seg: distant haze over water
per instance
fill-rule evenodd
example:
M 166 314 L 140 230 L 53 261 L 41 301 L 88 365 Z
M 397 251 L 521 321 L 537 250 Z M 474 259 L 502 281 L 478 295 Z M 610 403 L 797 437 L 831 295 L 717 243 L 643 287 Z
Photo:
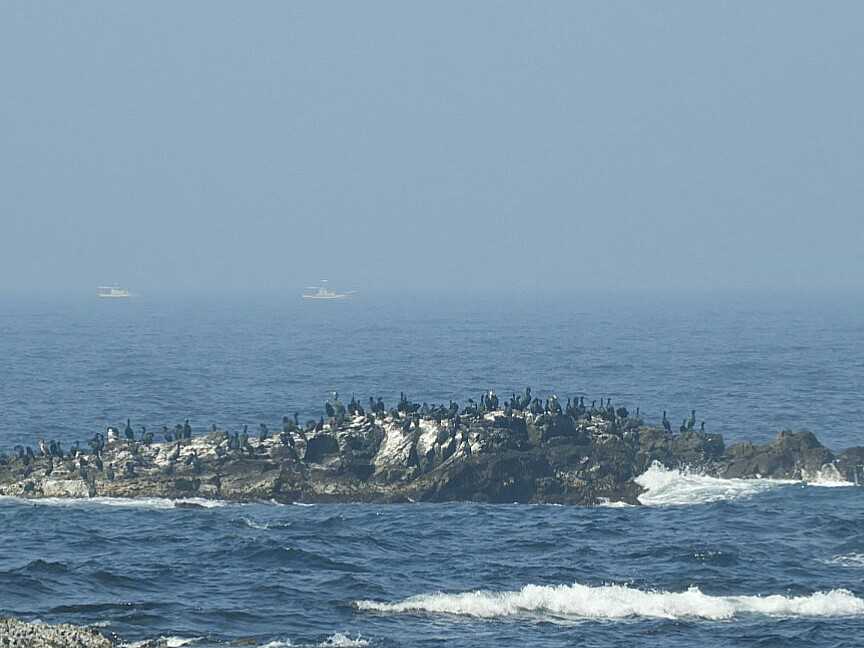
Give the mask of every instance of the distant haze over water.
M 214 423 L 233 429 L 262 422 L 275 425 L 285 414 L 317 419 L 331 390 L 339 390 L 341 398 L 379 396 L 394 404 L 401 390 L 417 401 L 465 400 L 493 387 L 504 397 L 529 385 L 540 395 L 610 397 L 657 422 L 665 408 L 674 424 L 695 408 L 709 431 L 725 433 L 728 439 L 767 440 L 782 428 L 809 429 L 835 449 L 861 443 L 864 318 L 860 299 L 828 296 L 807 301 L 767 296 L 670 299 L 657 296 L 572 295 L 510 299 L 358 295 L 348 303 L 304 303 L 296 293 L 284 297 L 176 298 L 145 297 L 120 301 L 98 300 L 95 295 L 55 300 L 29 297 L 0 300 L 0 354 L 5 360 L 5 378 L 0 384 L 0 409 L 4 414 L 0 445 L 34 444 L 38 436 L 85 440 L 96 431 L 125 420 L 157 430 L 189 417 L 198 431 Z

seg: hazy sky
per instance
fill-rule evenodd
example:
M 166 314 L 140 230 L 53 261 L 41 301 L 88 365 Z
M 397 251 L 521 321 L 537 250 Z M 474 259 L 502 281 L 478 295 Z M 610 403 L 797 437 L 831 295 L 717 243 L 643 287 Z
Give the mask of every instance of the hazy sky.
M 0 292 L 18 288 L 92 291 L 97 284 L 114 281 L 141 291 L 279 290 L 291 294 L 320 278 L 361 290 L 697 289 L 740 288 L 847 289 L 864 287 L 864 10 L 862 2 L 692 2 L 404 2 L 157 2 L 0 0 Z

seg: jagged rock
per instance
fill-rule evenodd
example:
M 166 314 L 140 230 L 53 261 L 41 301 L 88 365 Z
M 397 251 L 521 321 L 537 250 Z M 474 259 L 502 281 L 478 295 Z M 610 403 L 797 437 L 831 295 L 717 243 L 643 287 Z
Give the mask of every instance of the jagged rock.
M 94 629 L 66 624 L 58 625 L 49 625 L 41 623 L 29 623 L 14 619 L 0 619 L 0 646 L 11 648 L 112 648 L 116 643 Z
M 732 445 L 723 457 L 719 458 L 719 472 L 722 476 L 731 478 L 756 476 L 791 479 L 801 479 L 809 474 L 818 474 L 824 465 L 833 463 L 834 455 L 820 443 L 811 432 L 791 432 L 785 431 L 780 433 L 773 443 L 758 446 L 748 442 Z
M 691 430 L 679 434 L 640 424 L 636 417 L 622 418 L 583 411 L 583 416 L 515 411 L 462 414 L 457 421 L 437 414 L 358 416 L 340 422 L 335 417 L 310 438 L 250 438 L 242 450 L 230 447 L 228 434 L 216 432 L 175 443 L 144 444 L 114 440 L 104 450 L 97 469 L 91 455 L 82 479 L 81 464 L 42 457 L 5 456 L 0 463 L 0 494 L 24 497 L 115 497 L 218 498 L 237 501 L 263 500 L 294 501 L 424 501 L 469 500 L 489 502 L 554 502 L 590 505 L 606 500 L 636 503 L 641 488 L 632 480 L 657 461 L 669 467 L 686 467 L 725 477 L 767 477 L 791 479 L 840 478 L 864 480 L 864 448 L 852 448 L 836 457 L 809 432 L 783 432 L 770 444 L 739 443 L 726 448 L 721 436 Z

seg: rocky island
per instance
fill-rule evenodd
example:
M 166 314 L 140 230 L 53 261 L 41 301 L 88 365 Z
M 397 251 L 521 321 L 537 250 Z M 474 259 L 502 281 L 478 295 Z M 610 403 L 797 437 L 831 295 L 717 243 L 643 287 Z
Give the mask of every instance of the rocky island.
M 402 395 L 397 406 L 387 410 L 380 398 L 364 407 L 353 398 L 346 406 L 335 394 L 325 405 L 326 417 L 300 425 L 298 418 L 283 418 L 281 431 L 272 432 L 262 423 L 256 433 L 224 431 L 213 425 L 207 434 L 194 435 L 188 422 L 163 431 L 158 439 L 145 429 L 136 434 L 128 420 L 123 431 L 113 427 L 68 450 L 55 441 L 38 440 L 37 449 L 19 446 L 0 456 L 0 495 L 28 498 L 158 497 L 189 501 L 188 506 L 197 506 L 195 498 L 236 501 L 320 502 L 433 502 L 454 501 L 546 503 L 589 505 L 612 502 L 637 503 L 642 489 L 634 480 L 655 462 L 670 468 L 684 467 L 710 475 L 728 478 L 758 477 L 807 481 L 821 476 L 858 483 L 864 462 L 864 446 L 834 454 L 808 432 L 781 432 L 773 442 L 761 445 L 745 442 L 727 446 L 720 435 L 707 433 L 693 411 L 674 431 L 664 411 L 660 424 L 650 425 L 640 415 L 603 398 L 586 405 L 585 399 L 534 398 L 529 389 L 501 403 L 493 390 L 462 407 L 413 403 Z

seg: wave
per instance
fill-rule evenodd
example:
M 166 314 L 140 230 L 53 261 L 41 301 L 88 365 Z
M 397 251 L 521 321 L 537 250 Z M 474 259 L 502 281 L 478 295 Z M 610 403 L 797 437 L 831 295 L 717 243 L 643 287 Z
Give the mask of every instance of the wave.
M 600 497 L 594 506 L 598 508 L 636 508 L 636 505 L 630 504 L 626 502 L 620 501 L 613 501 L 605 497 Z
M 349 636 L 341 633 L 336 633 L 319 645 L 323 648 L 329 647 L 350 648 L 360 648 L 369 646 L 369 642 L 359 636 L 353 639 Z
M 335 560 L 314 552 L 288 546 L 269 545 L 248 550 L 243 556 L 243 561 L 265 565 L 270 567 L 278 565 L 285 566 L 293 565 L 303 569 L 310 570 L 314 569 L 343 572 L 365 572 L 365 568 L 346 562 Z
M 547 586 L 528 585 L 517 591 L 505 592 L 477 591 L 455 594 L 438 593 L 415 596 L 396 603 L 388 603 L 364 600 L 354 602 L 359 610 L 383 613 L 423 613 L 461 615 L 488 619 L 504 617 L 542 617 L 552 621 L 556 619 L 582 619 L 615 620 L 637 618 L 727 620 L 744 615 L 761 615 L 777 617 L 839 617 L 864 615 L 864 601 L 847 590 L 839 589 L 795 597 L 779 595 L 757 596 L 710 596 L 693 586 L 683 592 L 647 591 L 623 585 L 587 586 L 576 583 L 572 585 Z
M 6 501 L 17 504 L 48 506 L 73 507 L 90 506 L 105 506 L 123 508 L 138 508 L 158 510 L 180 508 L 214 508 L 226 506 L 230 503 L 223 500 L 214 500 L 202 498 L 189 498 L 175 499 L 152 497 L 126 498 L 120 497 L 66 498 L 59 497 L 33 498 L 26 498 L 11 496 L 0 496 L 0 502 Z
M 803 480 L 807 485 L 832 488 L 839 487 L 848 487 L 855 486 L 855 484 L 845 479 L 833 464 L 827 464 L 814 473 L 804 473 Z
M 47 561 L 40 559 L 36 559 L 29 562 L 24 566 L 14 570 L 14 573 L 39 573 L 54 574 L 65 573 L 69 571 L 69 567 L 65 562 L 51 561 Z
M 335 633 L 320 643 L 316 644 L 298 644 L 295 648 L 365 648 L 370 645 L 368 641 L 359 636 L 354 638 L 342 633 Z M 261 648 L 287 648 L 296 646 L 288 640 L 275 640 L 261 646 Z
M 855 552 L 835 556 L 830 559 L 822 562 L 826 564 L 836 565 L 848 568 L 864 568 L 864 553 Z
M 203 637 L 186 638 L 177 636 L 162 636 L 155 640 L 147 640 L 130 643 L 121 644 L 121 648 L 180 648 L 185 646 L 189 646 L 203 639 Z
M 646 490 L 638 498 L 639 502 L 647 506 L 675 506 L 701 504 L 719 501 L 747 498 L 780 486 L 801 483 L 792 480 L 754 479 L 727 479 L 702 475 L 682 469 L 670 469 L 655 461 L 645 472 L 634 480 L 639 485 Z
M 271 524 L 267 522 L 258 522 L 253 519 L 245 517 L 241 517 L 239 521 L 240 524 L 249 528 L 257 530 L 267 530 L 271 528 Z

